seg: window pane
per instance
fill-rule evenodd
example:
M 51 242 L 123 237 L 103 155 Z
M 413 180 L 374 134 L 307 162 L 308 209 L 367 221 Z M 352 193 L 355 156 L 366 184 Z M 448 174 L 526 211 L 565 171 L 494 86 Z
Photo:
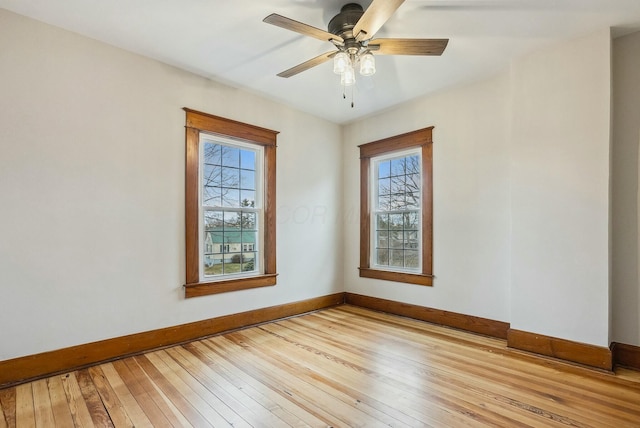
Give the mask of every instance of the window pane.
M 417 212 L 410 212 L 404 214 L 404 229 L 407 230 L 418 230 L 419 224 L 419 217 Z
M 405 184 L 405 176 L 403 175 L 401 176 L 395 176 L 390 178 L 390 192 L 388 193 L 394 194 L 401 193 L 405 193 L 406 189 Z
M 383 195 L 387 195 L 391 193 L 391 179 L 389 178 L 385 178 L 383 179 L 379 179 L 378 182 L 378 195 L 383 196 Z
M 203 184 L 206 186 L 221 186 L 221 166 L 205 164 L 203 171 Z
M 224 231 L 231 230 L 240 230 L 240 212 L 232 212 L 224 212 Z
M 389 214 L 389 228 L 392 230 L 402 230 L 404 222 L 403 218 L 403 214 Z
M 255 207 L 255 196 L 256 192 L 251 190 L 241 190 L 240 193 L 240 202 L 241 200 L 240 206 L 243 207 Z
M 226 146 L 222 146 L 222 165 L 231 167 L 240 168 L 240 149 L 232 147 Z
M 240 188 L 240 170 L 236 168 L 223 167 L 221 171 L 220 186 L 230 188 Z
M 419 191 L 421 187 L 421 182 L 420 175 L 419 173 L 417 174 L 408 174 L 406 177 L 406 190 L 409 192 L 417 192 Z
M 405 162 L 406 174 L 419 174 L 420 172 L 420 165 L 419 156 L 417 155 L 413 155 L 407 157 Z
M 378 163 L 378 177 L 381 178 L 389 177 L 390 173 L 390 161 L 384 161 Z
M 418 268 L 419 266 L 419 251 L 415 250 L 406 250 L 405 253 L 405 267 L 410 268 Z
M 236 189 L 221 188 L 222 196 L 222 207 L 239 208 L 240 206 L 240 191 Z
M 240 168 L 246 169 L 249 170 L 254 170 L 255 172 L 255 152 L 248 150 L 240 150 Z
M 378 209 L 386 211 L 391 209 L 391 198 L 390 194 L 385 196 L 380 196 L 378 199 Z
M 215 207 L 220 207 L 222 204 L 221 191 L 222 190 L 218 187 L 205 186 L 203 190 L 202 201 L 203 206 Z
M 389 250 L 385 249 L 380 249 L 376 250 L 376 263 L 379 265 L 389 265 L 389 258 L 388 260 L 389 254 Z
M 255 172 L 250 170 L 241 170 L 240 173 L 240 188 L 243 189 L 255 190 L 256 189 L 255 182 Z
M 376 217 L 376 226 L 377 230 L 385 230 L 389 229 L 389 215 L 387 214 L 377 214 Z
M 404 251 L 400 249 L 398 250 L 392 250 L 389 250 L 390 252 L 389 266 L 396 267 L 404 267 Z
M 255 230 L 256 228 L 256 213 L 241 212 L 241 226 L 243 230 Z
M 407 249 L 418 249 L 418 235 L 417 231 L 413 231 L 407 232 L 405 230 L 404 235 L 404 248 Z
M 255 261 L 255 253 L 253 252 L 244 252 L 242 255 L 242 271 L 244 272 L 248 272 L 256 270 Z
M 405 158 L 400 158 L 398 159 L 392 159 L 391 162 L 391 171 L 390 175 L 393 176 L 404 175 L 405 171 Z
M 209 143 L 205 143 L 203 148 L 204 152 L 204 164 L 210 164 L 221 165 L 221 147 L 219 144 Z
M 220 231 L 216 231 L 214 232 L 204 232 L 208 235 L 207 238 L 211 239 L 212 251 L 210 252 L 217 254 L 223 253 L 224 248 L 223 247 L 223 233 Z
M 204 223 L 205 231 L 222 230 L 223 224 L 223 213 L 220 211 L 205 211 L 204 218 Z
M 376 234 L 377 238 L 376 239 L 376 247 L 379 248 L 388 248 L 389 246 L 389 232 L 385 231 L 378 231 Z
M 409 209 L 419 209 L 420 207 L 420 193 L 418 192 L 411 192 L 406 195 L 406 208 Z
M 390 200 L 389 207 L 390 205 L 390 210 L 398 210 L 405 209 L 406 207 L 405 194 L 403 193 L 399 193 L 401 194 L 396 194 L 390 195 Z
M 389 232 L 389 248 L 402 249 L 403 247 L 404 240 L 403 236 L 403 232 L 399 231 L 393 231 Z

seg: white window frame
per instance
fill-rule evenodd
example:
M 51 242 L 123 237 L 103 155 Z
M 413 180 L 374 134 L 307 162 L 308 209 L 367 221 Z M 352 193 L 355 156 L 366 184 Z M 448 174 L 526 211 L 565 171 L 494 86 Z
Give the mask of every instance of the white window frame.
M 264 158 L 264 147 L 212 134 L 201 132 L 199 139 L 199 155 L 198 204 L 199 208 L 198 219 L 199 237 L 204 237 L 204 216 L 206 211 L 226 211 L 230 212 L 245 211 L 256 213 L 257 223 L 256 253 L 254 270 L 250 272 L 241 272 L 229 274 L 210 275 L 206 274 L 204 269 L 205 253 L 204 239 L 200 239 L 202 243 L 199 254 L 199 274 L 203 282 L 215 282 L 264 275 L 264 247 L 263 243 L 264 227 L 264 176 L 263 172 Z M 255 207 L 225 207 L 203 206 L 204 180 L 204 148 L 206 143 L 218 144 L 255 152 L 255 175 L 256 179 L 255 200 Z M 222 255 L 230 253 L 223 251 Z
M 420 202 L 417 209 L 411 210 L 390 210 L 386 211 L 378 209 L 378 188 L 379 170 L 378 166 L 380 162 L 401 158 L 414 155 L 418 155 L 420 168 L 420 183 L 422 183 L 423 170 L 422 169 L 422 151 L 420 147 L 412 149 L 387 153 L 377 156 L 371 158 L 370 181 L 373 185 L 370 186 L 370 240 L 369 261 L 371 266 L 376 269 L 394 272 L 418 273 L 422 271 L 422 251 L 423 246 L 422 237 L 422 211 L 423 207 L 422 200 L 422 190 L 420 187 Z M 418 266 L 414 268 L 410 268 L 385 265 L 379 265 L 377 262 L 377 251 L 376 228 L 377 214 L 385 213 L 390 214 L 405 213 L 408 212 L 418 212 Z

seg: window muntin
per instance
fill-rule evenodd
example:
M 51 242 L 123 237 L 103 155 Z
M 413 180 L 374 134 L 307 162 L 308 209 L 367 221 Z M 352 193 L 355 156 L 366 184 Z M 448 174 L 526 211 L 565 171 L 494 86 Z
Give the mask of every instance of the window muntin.
M 421 187 L 422 179 L 420 150 L 414 150 L 380 156 L 371 159 L 372 205 L 371 214 L 371 266 L 383 269 L 420 272 L 421 268 Z
M 261 168 L 263 157 L 262 147 L 247 144 L 202 133 L 200 139 L 201 154 L 200 201 L 200 235 L 204 244 L 201 255 L 201 277 L 209 280 L 226 279 L 232 277 L 263 273 L 260 246 L 260 239 L 263 221 Z

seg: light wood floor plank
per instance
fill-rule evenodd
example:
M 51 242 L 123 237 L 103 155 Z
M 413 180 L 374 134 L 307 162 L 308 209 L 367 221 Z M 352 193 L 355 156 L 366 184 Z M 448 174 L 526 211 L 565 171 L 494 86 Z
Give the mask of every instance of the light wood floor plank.
M 2 404 L 1 397 L 0 398 L 0 428 L 7 428 L 8 426 L 7 418 L 5 415 L 4 408 Z
M 112 422 L 89 373 L 87 369 L 76 371 L 76 376 L 79 387 L 92 419 L 95 426 L 102 427 L 113 427 L 113 422 Z
M 77 427 L 93 427 L 94 425 L 93 420 L 89 411 L 87 403 L 82 393 L 76 377 L 76 373 L 73 372 L 61 377 L 63 388 L 65 392 L 74 424 Z
M 7 388 L 9 389 L 0 390 L 0 407 L 2 408 L 7 427 L 10 428 L 14 428 L 16 425 L 16 388 Z
M 113 366 L 119 376 L 125 383 L 138 404 L 154 427 L 171 427 L 172 425 L 167 419 L 146 390 L 131 371 L 124 360 L 113 362 Z
M 507 348 L 505 341 L 347 305 L 337 307 L 229 333 L 1 390 L 0 395 L 0 428 L 29 427 L 183 427 L 322 427 L 537 427 L 640 428 L 640 373 L 622 370 L 607 373 Z
M 43 379 L 38 381 L 33 382 L 32 387 L 34 406 L 35 419 L 36 425 L 41 427 L 54 426 L 55 424 L 52 405 L 49 395 L 49 391 L 46 379 Z
M 152 424 L 131 393 L 128 388 L 111 363 L 107 363 L 100 366 L 107 381 L 111 386 L 131 421 L 135 427 L 150 427 Z
M 182 347 L 177 347 L 166 351 L 175 361 L 195 378 L 200 383 L 212 393 L 218 397 L 244 419 L 253 427 L 257 428 L 262 427 L 282 427 L 289 426 L 274 415 L 256 403 L 222 377 L 217 374 L 193 355 Z
M 108 382 L 100 366 L 96 367 L 92 367 L 88 369 L 89 374 L 104 406 L 114 426 L 132 428 L 135 426 L 127 414 L 120 401 L 114 391 L 112 387 Z
M 16 388 L 16 426 L 23 427 L 35 427 L 35 419 L 34 400 L 32 390 L 32 383 L 20 385 Z
M 474 392 L 478 399 L 490 399 L 489 403 L 499 404 L 505 409 L 500 413 L 508 413 L 512 407 L 520 408 L 524 407 L 518 401 L 518 390 L 500 386 L 502 379 L 497 367 L 490 370 L 484 374 L 491 380 L 488 384 L 484 380 L 484 384 L 490 389 L 483 389 L 483 378 L 467 374 L 477 362 L 471 361 L 464 363 L 463 368 L 453 366 L 452 370 L 443 372 L 439 367 L 444 364 L 434 366 L 425 361 L 415 362 L 407 362 L 397 356 L 401 355 L 405 357 L 415 353 L 408 349 L 402 349 L 402 344 L 393 337 L 382 338 L 378 336 L 377 340 L 379 344 L 383 340 L 388 341 L 387 352 L 374 354 L 375 359 L 385 366 L 394 367 L 399 372 L 395 375 L 402 378 L 404 373 L 416 372 L 420 374 L 428 372 L 431 382 L 439 382 L 439 386 L 433 384 L 430 389 L 449 387 L 453 389 L 463 389 L 466 393 Z M 336 339 L 328 336 L 322 337 L 321 329 L 307 330 L 307 334 L 313 335 L 314 339 L 323 341 L 327 347 L 337 346 L 341 343 Z M 526 407 L 534 420 L 539 418 L 556 419 L 562 419 L 549 411 L 543 412 L 529 403 Z M 371 338 L 358 339 L 357 335 L 351 334 L 351 342 L 342 344 L 341 349 L 351 349 L 361 343 L 367 343 Z M 276 324 L 285 326 L 289 323 L 295 323 L 299 320 L 290 320 Z M 451 365 L 455 355 L 450 355 L 445 362 Z M 352 333 L 357 326 L 352 325 L 348 327 Z M 435 357 L 430 353 L 429 359 L 432 363 Z M 548 398 L 544 396 L 544 403 L 548 405 Z M 277 328 L 275 324 L 264 328 Z M 565 423 L 574 423 L 566 418 Z M 528 423 L 527 419 L 521 422 Z M 339 329 L 335 332 L 340 333 Z
M 268 410 L 292 427 L 306 428 L 312 426 L 321 426 L 323 422 L 274 391 L 266 385 L 230 363 L 220 355 L 217 354 L 214 349 L 208 347 L 202 342 L 195 342 L 184 346 L 186 349 L 207 365 Z
M 52 410 L 56 426 L 67 427 L 73 427 L 74 423 L 69 406 L 60 375 L 46 379 L 51 401 Z
M 229 426 L 228 422 L 220 415 L 204 400 L 203 400 L 192 390 L 182 380 L 158 355 L 165 351 L 159 351 L 146 355 L 147 361 L 142 361 L 142 366 L 154 381 L 165 393 L 171 399 L 174 404 L 193 425 L 198 427 L 215 426 Z

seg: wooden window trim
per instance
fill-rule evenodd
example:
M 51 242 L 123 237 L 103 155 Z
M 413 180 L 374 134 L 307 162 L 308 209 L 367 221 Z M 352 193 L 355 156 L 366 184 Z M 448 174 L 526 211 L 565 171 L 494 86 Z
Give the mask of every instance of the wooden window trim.
M 360 255 L 359 276 L 369 278 L 422 285 L 433 286 L 433 266 L 432 262 L 433 248 L 433 194 L 432 181 L 433 177 L 432 156 L 432 134 L 433 126 L 423 129 L 365 144 L 359 146 L 360 150 Z M 384 154 L 421 147 L 422 168 L 422 269 L 420 273 L 399 272 L 391 270 L 373 269 L 370 264 L 371 215 L 370 200 L 371 159 Z
M 185 230 L 186 252 L 186 273 L 185 298 L 267 286 L 275 285 L 277 276 L 276 267 L 276 139 L 278 132 L 185 108 L 186 115 L 185 136 L 186 147 L 185 162 Z M 201 282 L 199 270 L 199 251 L 200 247 L 199 224 L 199 148 L 201 131 L 264 146 L 264 229 L 263 233 L 264 247 L 263 255 L 264 274 L 248 276 L 243 278 L 223 279 L 219 281 Z

